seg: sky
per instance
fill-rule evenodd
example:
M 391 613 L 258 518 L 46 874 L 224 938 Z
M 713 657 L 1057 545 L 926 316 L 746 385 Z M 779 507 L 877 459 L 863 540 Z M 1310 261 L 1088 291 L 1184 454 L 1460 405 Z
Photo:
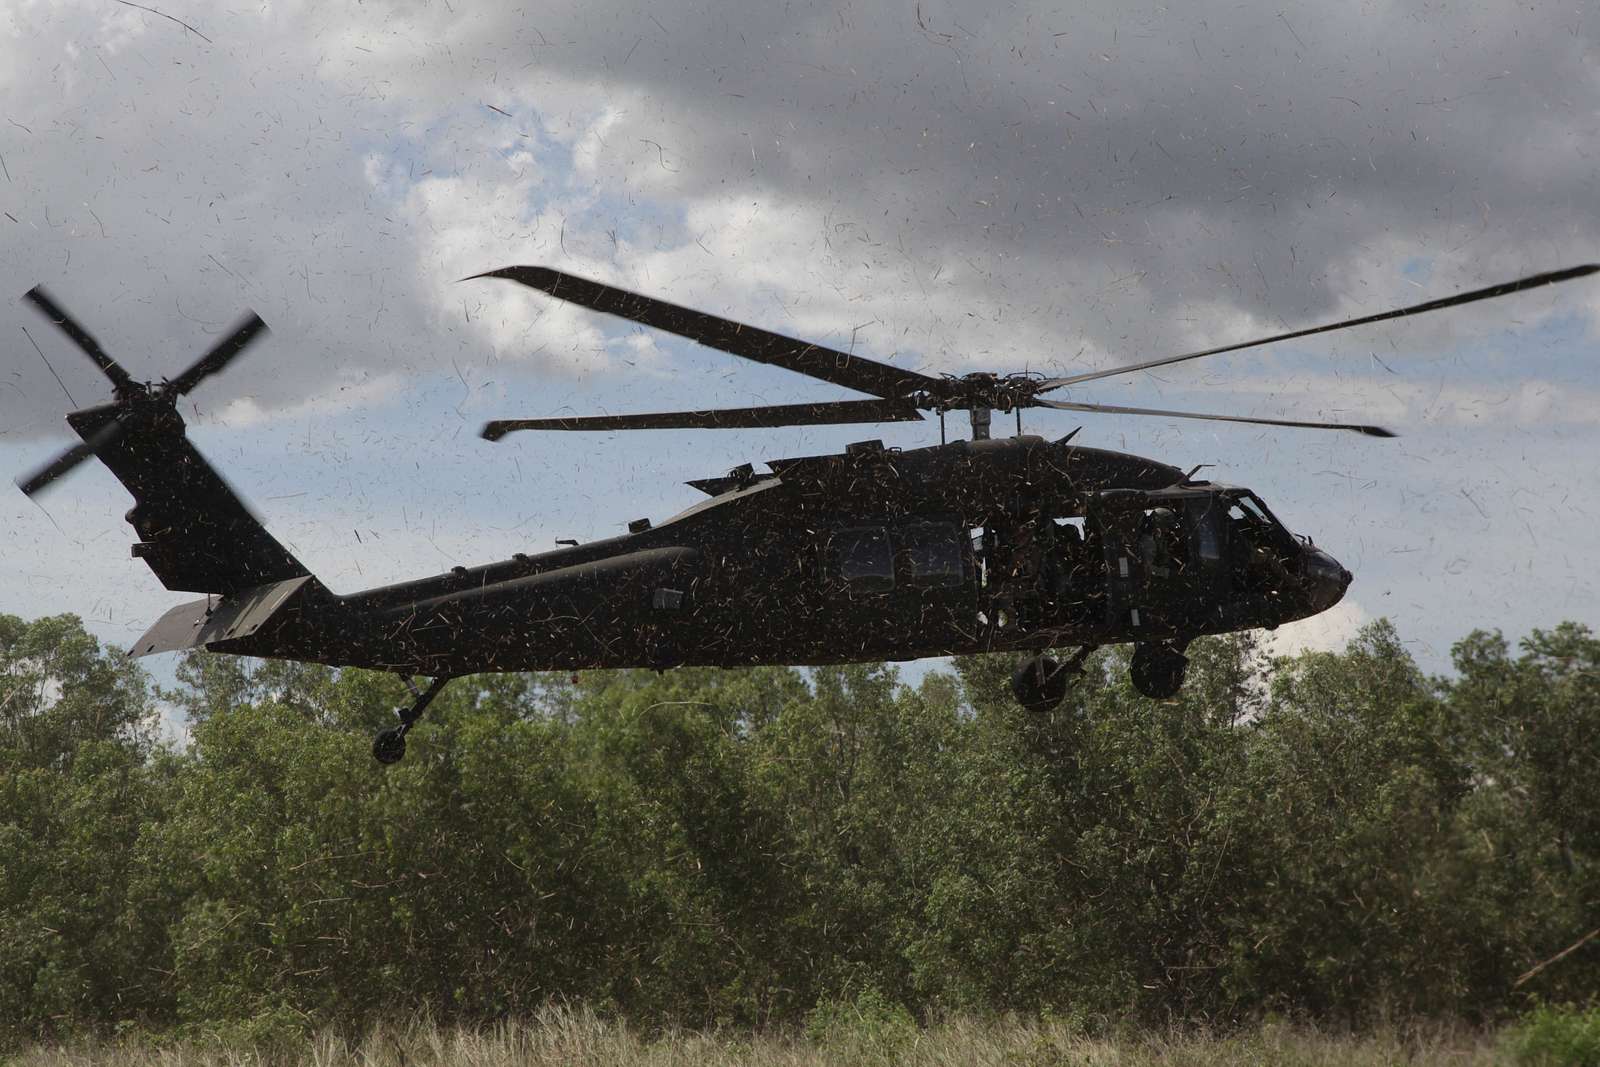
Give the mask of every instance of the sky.
M 0 471 L 19 476 L 74 440 L 62 416 L 110 398 L 99 372 L 20 296 L 41 282 L 139 379 L 176 374 L 249 308 L 274 332 L 184 401 L 192 437 L 294 553 L 339 593 L 620 532 L 634 517 L 664 518 L 700 498 L 683 480 L 873 437 L 907 448 L 938 442 L 938 425 L 477 437 L 485 419 L 844 399 L 859 395 L 567 306 L 504 281 L 459 279 L 513 263 L 548 265 L 928 373 L 1032 370 L 1054 375 L 1118 365 L 1397 306 L 1600 258 L 1600 24 L 1582 4 L 1074 4 L 684 2 L 499 4 L 11 0 L 0 16 Z M 1389 617 L 1425 670 L 1447 671 L 1451 643 L 1480 626 L 1518 637 L 1567 619 L 1600 625 L 1598 281 L 1589 279 L 1453 311 L 1094 382 L 1054 396 L 1089 402 L 1385 424 L 1400 437 L 1030 411 L 1026 431 L 1132 451 L 1253 488 L 1293 530 L 1309 534 L 1356 574 L 1341 606 L 1279 632 L 1279 648 L 1339 648 L 1366 620 Z M 73 611 L 105 641 L 124 647 L 186 593 L 168 593 L 128 552 L 127 493 L 88 463 L 36 500 L 0 492 L 0 610 L 27 617 Z

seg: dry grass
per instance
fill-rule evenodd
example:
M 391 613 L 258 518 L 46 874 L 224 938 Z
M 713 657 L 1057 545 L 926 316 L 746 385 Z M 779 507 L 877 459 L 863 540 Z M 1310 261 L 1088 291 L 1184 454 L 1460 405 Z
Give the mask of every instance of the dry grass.
M 1239 1064 L 1279 1067 L 1386 1067 L 1393 1064 L 1490 1066 L 1504 1061 L 1488 1040 L 1456 1032 L 1334 1036 L 1303 1028 L 1271 1025 L 1246 1034 L 1224 1037 L 1184 1034 L 1109 1040 L 1083 1037 L 1061 1024 L 1038 1020 L 952 1021 L 927 1029 L 890 1025 L 831 1030 L 815 1040 L 743 1034 L 677 1033 L 649 1036 L 581 1009 L 551 1008 L 531 1019 L 480 1030 L 446 1029 L 424 1023 L 375 1029 L 357 1042 L 329 1034 L 264 1046 L 219 1041 L 102 1043 L 28 1050 L 4 1062 L 15 1067 L 59 1067 L 157 1065 L 164 1067 L 273 1067 L 292 1064 L 314 1067 L 428 1067 L 445 1064 L 484 1067 L 602 1065 L 609 1067 L 809 1067 L 902 1064 L 935 1067 L 1026 1067 L 1216 1067 Z

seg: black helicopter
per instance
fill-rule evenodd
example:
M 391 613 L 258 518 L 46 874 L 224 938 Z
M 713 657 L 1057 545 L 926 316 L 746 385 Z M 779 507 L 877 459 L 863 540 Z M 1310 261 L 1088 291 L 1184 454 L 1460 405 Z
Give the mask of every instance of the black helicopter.
M 1182 687 L 1187 643 L 1199 635 L 1278 625 L 1326 610 L 1342 598 L 1352 575 L 1307 538 L 1293 536 L 1249 489 L 1212 483 L 1155 460 L 1033 436 L 990 439 L 991 412 L 1037 407 L 1392 434 L 1377 426 L 1177 412 L 1053 400 L 1041 394 L 1082 382 L 1500 296 L 1595 273 L 1590 263 L 1391 311 L 1187 354 L 1057 378 L 1024 374 L 933 377 L 805 342 L 546 268 L 517 266 L 474 277 L 511 279 L 574 303 L 678 334 L 711 347 L 871 394 L 875 399 L 686 412 L 488 422 L 482 433 L 490 441 L 523 429 L 737 428 L 920 420 L 922 411 L 969 411 L 973 438 L 905 451 L 863 441 L 840 454 L 784 459 L 689 483 L 709 498 L 660 524 L 635 519 L 626 535 L 341 596 L 330 591 L 269 533 L 188 440 L 176 400 L 237 357 L 266 327 L 252 312 L 177 378 L 138 383 L 39 286 L 25 294 L 112 380 L 114 401 L 67 416 L 82 441 L 17 483 L 30 497 L 92 455 L 101 460 L 132 494 L 133 556 L 144 560 L 167 588 L 208 594 L 168 611 L 129 651 L 138 656 L 187 648 L 391 671 L 402 677 L 415 699 L 374 742 L 374 757 L 387 764 L 403 758 L 406 734 L 450 679 L 478 672 L 693 665 L 816 664 L 1005 651 L 1029 653 L 1013 676 L 1014 694 L 1030 710 L 1053 709 L 1086 656 L 1102 644 L 1132 642 L 1131 681 L 1147 697 L 1168 698 Z M 1065 645 L 1079 648 L 1065 663 L 1045 654 Z M 412 676 L 432 678 L 419 692 Z

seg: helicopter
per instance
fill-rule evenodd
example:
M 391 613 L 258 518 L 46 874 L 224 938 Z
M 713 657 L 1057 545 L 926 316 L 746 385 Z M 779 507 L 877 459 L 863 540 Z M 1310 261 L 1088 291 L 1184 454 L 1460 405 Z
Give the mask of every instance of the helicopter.
M 1090 652 L 1107 644 L 1132 643 L 1130 683 L 1147 698 L 1170 699 L 1183 685 L 1188 643 L 1202 635 L 1277 626 L 1327 610 L 1341 600 L 1353 575 L 1308 537 L 1296 536 L 1247 488 L 1206 481 L 1165 462 L 1076 443 L 1077 429 L 1055 441 L 1019 432 L 1022 408 L 1199 419 L 1395 436 L 1379 426 L 1170 411 L 1059 400 L 1042 395 L 1063 387 L 1247 348 L 1489 299 L 1593 274 L 1600 264 L 1586 264 L 1375 314 L 1205 350 L 1061 377 L 983 373 L 937 377 L 799 340 L 545 267 L 513 266 L 472 277 L 515 281 L 557 298 L 857 391 L 872 399 L 644 414 L 490 421 L 481 432 L 491 442 L 527 430 L 721 429 L 922 420 L 924 412 L 968 411 L 972 438 L 903 450 L 864 440 L 834 454 L 776 459 L 687 483 L 708 497 L 665 521 L 633 520 L 623 535 L 347 594 L 329 590 L 269 532 L 188 439 L 177 400 L 225 368 L 268 329 L 250 312 L 176 378 L 139 383 L 40 286 L 24 295 L 112 381 L 113 401 L 66 416 L 81 441 L 16 483 L 31 498 L 92 455 L 119 479 L 136 502 L 125 516 L 139 538 L 131 549 L 168 589 L 207 594 L 166 612 L 128 651 L 133 657 L 187 649 L 395 672 L 413 695 L 372 743 L 375 759 L 387 765 L 404 758 L 407 734 L 450 680 L 474 673 L 635 667 L 805 665 L 1001 652 L 1021 653 L 1012 690 L 1022 707 L 1042 713 L 1059 705 Z M 990 437 L 994 411 L 1019 413 L 1016 437 Z

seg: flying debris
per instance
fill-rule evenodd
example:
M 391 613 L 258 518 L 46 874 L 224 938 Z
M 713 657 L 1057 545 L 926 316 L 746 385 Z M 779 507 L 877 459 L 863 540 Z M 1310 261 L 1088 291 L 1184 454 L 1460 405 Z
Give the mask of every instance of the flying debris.
M 1593 274 L 1600 266 L 1587 264 L 1390 311 L 1245 342 L 1063 377 L 1011 374 L 924 375 L 542 267 L 513 266 L 474 277 L 513 280 L 577 304 L 867 394 L 869 399 L 634 415 L 492 421 L 482 431 L 492 441 L 518 430 L 715 429 L 921 420 L 924 412 L 968 411 L 973 438 L 903 451 L 865 440 L 837 454 L 778 459 L 689 482 L 709 498 L 660 524 L 637 518 L 626 535 L 344 595 L 331 592 L 267 531 L 188 439 L 176 400 L 227 366 L 267 329 L 253 313 L 175 379 L 138 383 L 40 287 L 26 294 L 112 380 L 114 401 L 66 417 L 82 441 L 20 480 L 23 492 L 36 495 L 91 455 L 101 460 L 136 499 L 127 517 L 140 538 L 132 549 L 168 588 L 208 594 L 166 613 L 130 650 L 138 656 L 186 648 L 390 671 L 403 677 L 415 698 L 374 742 L 375 757 L 388 764 L 403 757 L 408 731 L 451 678 L 482 672 L 694 665 L 817 664 L 994 652 L 1026 653 L 1012 680 L 1017 700 L 1031 710 L 1054 708 L 1090 651 L 1110 643 L 1132 642 L 1131 683 L 1147 697 L 1170 698 L 1184 683 L 1186 647 L 1196 636 L 1277 625 L 1323 612 L 1341 600 L 1353 576 L 1307 537 L 1293 535 L 1250 489 L 1202 480 L 1157 460 L 1037 436 L 990 439 L 991 413 L 1036 408 L 1339 430 L 1390 438 L 1384 427 L 1078 403 L 1044 395 L 1085 382 L 1275 342 L 1452 307 Z M 1049 651 L 1077 648 L 1061 662 Z

